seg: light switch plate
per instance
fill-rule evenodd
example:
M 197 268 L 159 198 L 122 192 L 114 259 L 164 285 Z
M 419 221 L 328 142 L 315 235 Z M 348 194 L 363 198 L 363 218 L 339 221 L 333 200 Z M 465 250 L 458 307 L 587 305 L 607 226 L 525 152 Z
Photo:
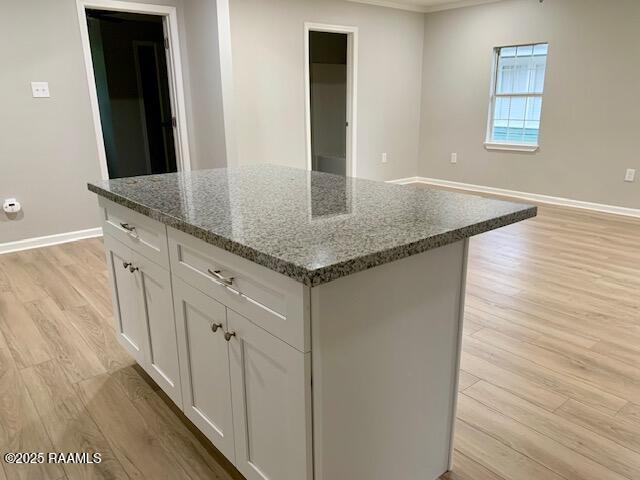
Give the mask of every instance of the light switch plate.
M 50 98 L 49 86 L 48 82 L 31 82 L 32 94 L 33 98 Z

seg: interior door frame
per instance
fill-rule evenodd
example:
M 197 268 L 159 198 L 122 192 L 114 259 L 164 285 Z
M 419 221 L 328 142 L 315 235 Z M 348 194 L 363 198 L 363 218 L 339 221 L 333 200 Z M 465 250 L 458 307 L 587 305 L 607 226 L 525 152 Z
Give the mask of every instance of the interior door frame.
M 346 176 L 355 177 L 357 172 L 357 78 L 358 56 L 358 27 L 305 22 L 304 27 L 304 61 L 305 95 L 306 139 L 307 170 L 312 170 L 311 123 L 311 95 L 309 57 L 309 33 L 313 31 L 322 32 L 347 34 L 347 110 L 346 145 Z
M 174 127 L 174 140 L 176 151 L 176 161 L 178 171 L 191 171 L 191 164 L 188 140 L 187 119 L 178 24 L 176 7 L 161 5 L 138 3 L 119 0 L 76 0 L 80 32 L 84 56 L 90 100 L 97 143 L 99 164 L 103 180 L 108 180 L 109 176 L 95 80 L 87 22 L 86 9 L 94 9 L 162 16 L 167 45 L 166 53 L 168 80 L 173 114 L 176 119 Z

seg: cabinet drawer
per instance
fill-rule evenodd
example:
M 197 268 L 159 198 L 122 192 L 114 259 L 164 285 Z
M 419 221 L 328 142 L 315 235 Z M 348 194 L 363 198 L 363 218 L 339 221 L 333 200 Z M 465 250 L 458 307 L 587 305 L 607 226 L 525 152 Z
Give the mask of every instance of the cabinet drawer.
M 99 196 L 99 204 L 102 210 L 103 228 L 103 233 L 110 235 L 132 249 L 165 268 L 169 266 L 166 229 L 165 225 Z
M 237 256 L 175 229 L 168 227 L 169 248 L 172 272 L 186 282 L 246 317 L 252 322 L 299 350 L 305 352 L 310 350 L 309 327 L 309 292 L 307 287 L 285 276 Z M 230 279 L 228 283 L 216 276 L 216 271 L 220 277 Z

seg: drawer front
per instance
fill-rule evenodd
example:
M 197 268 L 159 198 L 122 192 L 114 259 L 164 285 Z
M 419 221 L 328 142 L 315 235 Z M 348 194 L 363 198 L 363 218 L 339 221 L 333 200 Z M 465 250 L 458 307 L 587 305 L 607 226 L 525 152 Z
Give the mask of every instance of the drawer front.
M 309 292 L 307 287 L 289 278 L 211 245 L 185 233 L 169 227 L 168 232 L 171 266 L 172 272 L 186 282 L 227 306 L 240 313 L 254 323 L 302 352 L 310 351 L 309 326 Z
M 103 220 L 103 233 L 112 236 L 127 246 L 167 269 L 169 264 L 167 242 L 165 225 L 148 217 L 103 198 L 99 196 L 99 204 L 102 210 Z

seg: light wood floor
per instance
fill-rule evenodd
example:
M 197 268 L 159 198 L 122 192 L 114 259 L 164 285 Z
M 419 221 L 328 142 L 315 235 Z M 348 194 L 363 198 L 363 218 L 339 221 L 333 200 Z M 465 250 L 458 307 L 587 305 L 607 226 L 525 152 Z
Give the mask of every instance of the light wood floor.
M 471 242 L 454 471 L 442 477 L 451 480 L 575 480 L 640 479 L 640 222 L 543 207 L 538 218 L 474 238 Z M 162 479 L 237 479 L 241 478 L 173 406 L 115 341 L 103 250 L 100 240 L 91 240 L 0 256 L 0 451 L 98 451 L 104 460 L 100 465 L 1 465 L 0 479 L 42 479 L 135 478 Z

